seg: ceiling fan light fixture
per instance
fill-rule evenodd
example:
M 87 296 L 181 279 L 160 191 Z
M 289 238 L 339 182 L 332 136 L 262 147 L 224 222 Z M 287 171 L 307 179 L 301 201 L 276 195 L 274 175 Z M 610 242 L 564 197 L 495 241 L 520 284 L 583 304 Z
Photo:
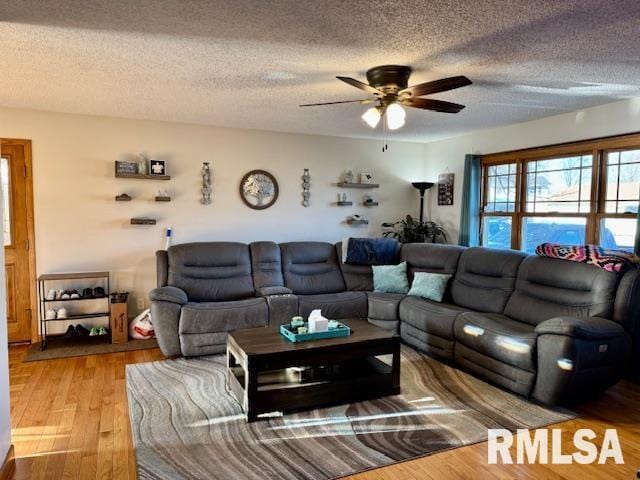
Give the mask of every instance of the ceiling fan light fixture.
M 378 107 L 371 107 L 365 111 L 365 112 L 361 117 L 364 122 L 371 128 L 375 129 L 379 122 L 381 117 Z
M 385 114 L 387 126 L 390 130 L 395 130 L 400 128 L 405 125 L 406 112 L 402 106 L 397 103 L 393 103 L 387 107 Z

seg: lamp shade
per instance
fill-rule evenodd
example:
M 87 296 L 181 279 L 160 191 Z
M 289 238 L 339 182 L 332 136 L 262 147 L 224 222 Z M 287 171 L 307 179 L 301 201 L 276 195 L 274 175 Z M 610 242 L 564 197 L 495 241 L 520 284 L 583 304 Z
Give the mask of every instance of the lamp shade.
M 386 119 L 387 123 L 387 127 L 391 130 L 395 130 L 402 127 L 405 123 L 406 113 L 402 106 L 397 103 L 393 103 L 387 107 L 385 114 Z
M 432 182 L 412 182 L 412 184 L 415 188 L 419 190 L 421 195 L 424 195 L 424 192 L 433 186 L 435 184 Z
M 381 115 L 377 107 L 372 107 L 367 110 L 361 117 L 365 123 L 367 123 L 371 128 L 375 128 L 380 121 Z

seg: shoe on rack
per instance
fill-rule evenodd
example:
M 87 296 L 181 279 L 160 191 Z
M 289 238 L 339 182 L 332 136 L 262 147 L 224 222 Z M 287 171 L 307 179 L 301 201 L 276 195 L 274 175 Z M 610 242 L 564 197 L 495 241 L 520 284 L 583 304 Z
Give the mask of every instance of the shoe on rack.
M 89 336 L 98 336 L 99 334 L 99 329 L 96 327 L 92 327 L 90 331 Z
M 56 289 L 55 296 L 55 300 L 61 300 L 64 293 L 65 292 L 61 289 L 57 290 Z
M 66 309 L 63 307 L 64 308 L 60 308 L 57 312 L 57 317 L 55 318 L 62 319 L 66 318 L 68 317 L 68 313 Z
M 86 288 L 83 290 L 82 297 L 83 298 L 93 298 L 93 290 L 90 288 Z
M 66 290 L 62 293 L 61 298 L 63 300 L 67 300 L 71 298 L 71 291 L 67 290 Z
M 96 298 L 103 298 L 106 296 L 104 288 L 99 286 L 100 287 L 95 287 L 93 291 L 93 296 Z
M 107 329 L 104 327 L 100 327 L 98 333 L 98 335 L 103 336 L 103 335 L 107 335 L 108 333 Z
M 90 332 L 90 331 L 83 326 L 79 324 L 74 328 L 79 336 L 89 336 Z
M 78 334 L 74 326 L 73 325 L 69 325 L 67 329 L 67 330 L 63 336 L 66 338 L 73 338 L 78 337 Z
M 51 301 L 55 300 L 56 298 L 56 290 L 54 289 L 50 289 L 47 293 L 45 299 Z
M 48 309 L 45 313 L 45 319 L 48 320 L 52 320 L 57 318 L 57 314 L 56 310 L 52 309 Z
M 80 295 L 78 291 L 76 290 L 74 290 L 70 292 L 70 299 L 80 299 Z

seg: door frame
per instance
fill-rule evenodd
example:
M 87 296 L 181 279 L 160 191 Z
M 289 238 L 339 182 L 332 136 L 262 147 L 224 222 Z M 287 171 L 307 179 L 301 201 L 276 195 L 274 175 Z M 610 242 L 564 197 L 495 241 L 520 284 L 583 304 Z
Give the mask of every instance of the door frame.
M 30 300 L 31 313 L 30 318 L 31 324 L 30 329 L 31 343 L 38 342 L 40 337 L 38 315 L 36 284 L 36 252 L 34 211 L 33 188 L 32 144 L 32 140 L 23 139 L 0 138 L 0 148 L 4 145 L 22 146 L 24 150 L 25 172 L 26 201 L 27 227 L 27 233 L 29 245 L 29 260 Z

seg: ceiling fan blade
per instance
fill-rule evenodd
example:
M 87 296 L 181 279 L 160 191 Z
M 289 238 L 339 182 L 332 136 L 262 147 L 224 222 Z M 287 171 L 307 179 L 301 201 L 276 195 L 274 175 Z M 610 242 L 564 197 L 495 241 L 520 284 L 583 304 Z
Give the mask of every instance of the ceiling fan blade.
M 447 113 L 457 113 L 466 107 L 466 106 L 449 102 L 432 99 L 416 98 L 409 98 L 400 102 L 404 105 L 417 108 L 430 110 Z
M 326 105 L 341 104 L 350 103 L 354 103 L 367 104 L 372 103 L 375 101 L 372 99 L 363 99 L 361 100 L 337 101 L 333 102 L 316 103 L 310 104 L 305 104 L 299 105 L 300 107 L 319 106 Z
M 350 85 L 372 94 L 383 95 L 383 92 L 367 84 L 355 79 L 349 77 L 337 76 L 336 78 Z
M 399 95 L 406 93 L 410 93 L 412 97 L 418 97 L 433 94 L 471 85 L 472 83 L 466 76 L 455 76 L 424 83 L 412 86 L 400 91 Z

